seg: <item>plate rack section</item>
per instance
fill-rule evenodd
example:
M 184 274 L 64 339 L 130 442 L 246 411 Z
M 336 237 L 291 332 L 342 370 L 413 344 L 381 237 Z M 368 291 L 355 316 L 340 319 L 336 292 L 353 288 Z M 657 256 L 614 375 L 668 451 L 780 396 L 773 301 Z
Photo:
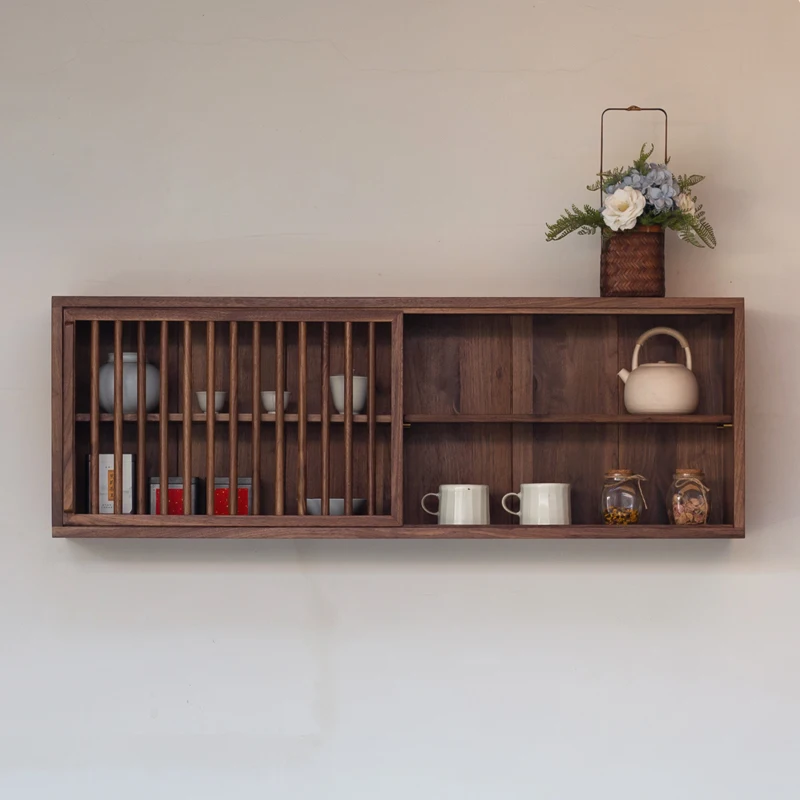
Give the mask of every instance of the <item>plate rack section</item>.
M 66 308 L 63 320 L 63 401 L 59 416 L 63 428 L 62 515 L 58 525 L 193 528 L 198 536 L 221 527 L 323 527 L 396 526 L 402 524 L 402 316 L 393 312 L 298 310 L 247 311 L 221 308 L 148 308 L 145 299 L 142 308 Z M 121 479 L 100 475 L 103 455 L 106 467 L 133 456 L 124 469 L 128 483 L 119 490 Z M 217 412 L 212 398 L 226 393 Z M 206 392 L 206 411 L 197 393 Z

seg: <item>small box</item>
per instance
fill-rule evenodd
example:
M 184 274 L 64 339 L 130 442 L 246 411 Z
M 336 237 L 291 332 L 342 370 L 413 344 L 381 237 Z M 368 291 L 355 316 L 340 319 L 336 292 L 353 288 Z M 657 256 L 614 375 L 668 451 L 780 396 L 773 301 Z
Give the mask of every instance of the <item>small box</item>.
M 184 515 L 184 500 L 183 479 L 179 477 L 169 477 L 168 481 L 167 498 L 167 515 Z M 150 514 L 155 515 L 160 514 L 160 500 L 161 494 L 159 477 L 151 477 L 150 482 Z M 198 514 L 198 506 L 200 487 L 200 480 L 196 478 L 191 478 L 191 515 Z
M 113 514 L 116 491 L 120 488 L 114 468 L 114 453 L 110 454 L 98 454 L 99 472 L 99 480 L 98 495 L 99 499 L 98 512 L 102 514 Z M 122 494 L 122 514 L 133 514 L 135 498 L 134 491 L 135 454 L 123 454 L 123 461 L 121 488 Z M 91 455 L 87 459 L 89 478 L 86 485 L 91 488 Z M 91 508 L 91 496 L 87 503 Z
M 230 479 L 226 477 L 219 477 L 214 480 L 214 515 L 230 515 Z M 252 478 L 240 477 L 238 481 L 237 504 L 237 515 L 252 515 Z

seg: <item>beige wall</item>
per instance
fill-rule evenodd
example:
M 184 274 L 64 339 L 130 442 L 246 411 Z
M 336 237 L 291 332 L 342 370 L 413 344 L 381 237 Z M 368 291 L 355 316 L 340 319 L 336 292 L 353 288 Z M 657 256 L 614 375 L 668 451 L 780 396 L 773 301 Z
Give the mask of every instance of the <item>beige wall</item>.
M 224 0 L 4 0 L 0 5 L 0 487 L 0 795 L 10 798 L 276 797 L 285 798 L 556 798 L 560 799 L 797 798 L 800 553 L 798 529 L 798 187 L 800 4 L 792 0 L 675 0 L 669 3 L 611 2 Z M 518 542 L 466 543 L 63 542 L 49 539 L 49 301 L 52 294 L 457 294 L 594 295 L 598 286 L 599 241 L 578 237 L 558 245 L 544 243 L 544 223 L 568 203 L 592 200 L 582 189 L 597 169 L 598 116 L 604 105 L 663 104 L 672 114 L 671 147 L 677 169 L 710 174 L 701 191 L 721 244 L 714 253 L 668 243 L 670 293 L 744 296 L 748 305 L 748 539 L 733 543 Z M 616 125 L 612 151 L 652 133 Z

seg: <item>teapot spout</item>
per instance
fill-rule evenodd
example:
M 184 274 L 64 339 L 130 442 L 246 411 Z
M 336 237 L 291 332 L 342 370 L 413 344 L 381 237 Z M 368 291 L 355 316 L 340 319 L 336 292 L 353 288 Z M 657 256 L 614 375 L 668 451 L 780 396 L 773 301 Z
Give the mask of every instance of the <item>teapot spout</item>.
M 618 375 L 625 384 L 630 376 L 630 372 L 626 369 L 622 368 L 618 373 Z

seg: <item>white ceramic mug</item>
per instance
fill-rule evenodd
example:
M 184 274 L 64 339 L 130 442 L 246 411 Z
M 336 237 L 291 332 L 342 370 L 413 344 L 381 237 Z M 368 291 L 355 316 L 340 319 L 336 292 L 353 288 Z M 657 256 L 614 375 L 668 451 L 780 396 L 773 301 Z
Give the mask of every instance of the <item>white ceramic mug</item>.
M 368 381 L 367 377 L 361 376 L 353 376 L 352 380 L 353 384 L 353 413 L 357 414 L 363 411 L 367 400 Z M 329 378 L 333 403 L 338 413 L 343 414 L 345 410 L 345 380 L 344 375 L 334 375 Z
M 449 485 L 440 485 L 438 493 L 428 493 L 422 498 L 421 505 L 425 512 L 438 517 L 438 524 L 459 525 L 489 525 L 489 487 L 485 485 L 451 484 Z M 425 500 L 430 497 L 438 498 L 438 510 L 434 511 L 425 506 Z
M 508 493 L 502 499 L 502 506 L 509 513 L 520 517 L 520 524 L 531 525 L 571 525 L 570 492 L 570 484 L 556 483 L 531 483 L 522 484 L 518 493 Z M 518 497 L 520 504 L 520 511 L 515 511 L 508 507 L 506 500 L 513 497 Z

